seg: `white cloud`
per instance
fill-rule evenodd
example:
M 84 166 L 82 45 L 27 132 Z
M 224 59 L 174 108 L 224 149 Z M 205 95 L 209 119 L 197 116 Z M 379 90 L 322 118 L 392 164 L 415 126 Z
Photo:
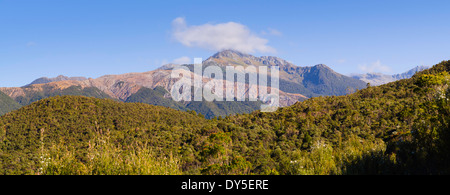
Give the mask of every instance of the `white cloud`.
M 283 33 L 277 30 L 272 28 L 268 28 L 267 31 L 262 31 L 262 35 L 269 35 L 278 36 L 282 36 L 283 34 Z
M 368 73 L 377 73 L 375 72 L 382 73 L 388 73 L 392 72 L 391 68 L 388 66 L 381 64 L 381 62 L 382 61 L 378 60 L 377 61 L 369 65 L 363 64 L 365 65 L 359 65 L 358 68 L 362 71 Z
M 260 52 L 265 53 L 276 53 L 275 49 L 267 45 L 268 40 L 259 37 L 252 33 L 247 26 L 233 22 L 214 24 L 206 24 L 195 26 L 188 26 L 184 18 L 179 17 L 172 21 L 173 31 L 173 36 L 175 40 L 188 47 L 197 47 L 215 51 L 219 51 L 229 49 L 231 49 L 246 53 Z
M 191 58 L 187 57 L 188 56 L 184 56 L 173 60 L 174 65 L 175 64 L 179 64 L 181 65 L 186 64 L 190 64 L 191 62 Z

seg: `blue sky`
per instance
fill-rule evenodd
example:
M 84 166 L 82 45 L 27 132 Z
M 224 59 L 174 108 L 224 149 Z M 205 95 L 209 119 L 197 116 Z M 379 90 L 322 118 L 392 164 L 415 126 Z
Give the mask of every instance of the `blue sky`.
M 300 66 L 310 66 L 322 63 L 343 74 L 370 72 L 381 72 L 391 74 L 403 72 L 418 65 L 433 65 L 443 60 L 450 60 L 450 11 L 450 1 L 416 0 L 356 0 L 278 1 L 250 0 L 197 1 L 101 0 L 0 0 L 0 87 L 22 86 L 41 76 L 54 77 L 58 75 L 96 77 L 108 74 L 119 74 L 131 72 L 143 72 L 153 70 L 165 63 L 189 61 L 197 57 L 207 58 L 221 48 L 236 47 L 257 56 L 267 55 L 278 56 Z M 221 37 L 207 32 L 221 32 L 225 29 Z

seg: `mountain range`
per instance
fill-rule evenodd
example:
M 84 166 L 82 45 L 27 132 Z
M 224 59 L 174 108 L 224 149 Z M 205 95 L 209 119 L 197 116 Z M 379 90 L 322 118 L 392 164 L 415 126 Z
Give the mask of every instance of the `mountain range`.
M 376 73 L 356 74 L 349 75 L 353 78 L 361 80 L 367 83 L 369 83 L 373 86 L 376 86 L 403 79 L 407 79 L 412 77 L 415 73 L 428 69 L 430 67 L 424 66 L 418 66 L 406 72 L 399 74 L 389 75 L 380 73 Z
M 260 108 L 261 102 L 240 101 L 230 102 L 205 102 L 176 102 L 171 99 L 169 92 L 178 79 L 171 78 L 171 71 L 176 64 L 167 64 L 155 70 L 141 73 L 129 73 L 117 75 L 106 75 L 95 79 L 82 77 L 69 77 L 61 75 L 55 78 L 42 77 L 23 87 L 1 87 L 0 91 L 22 106 L 28 105 L 33 102 L 49 97 L 67 95 L 80 95 L 89 97 L 106 98 L 124 102 L 137 102 L 164 106 L 185 111 L 192 110 L 202 114 L 208 118 L 223 116 L 240 113 L 248 113 Z M 353 76 L 354 78 L 340 74 L 323 64 L 312 66 L 297 66 L 283 59 L 272 56 L 263 56 L 259 57 L 232 50 L 225 50 L 215 54 L 202 62 L 204 67 L 215 65 L 224 68 L 228 66 L 280 66 L 280 81 L 279 88 L 280 102 L 281 107 L 289 106 L 312 97 L 325 96 L 339 96 L 354 92 L 366 87 L 366 81 L 360 77 Z M 4 114 L 14 108 L 21 107 L 16 105 L 11 107 L 0 108 Z M 405 75 L 398 75 L 394 78 L 408 78 L 410 74 Z M 191 68 L 189 74 L 194 74 L 192 65 L 185 65 Z M 213 79 L 204 77 L 204 82 Z M 247 87 L 246 94 L 249 91 Z

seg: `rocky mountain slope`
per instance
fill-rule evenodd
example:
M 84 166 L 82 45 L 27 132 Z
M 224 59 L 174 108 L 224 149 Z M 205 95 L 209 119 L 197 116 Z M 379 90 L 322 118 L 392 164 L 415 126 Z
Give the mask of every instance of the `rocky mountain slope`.
M 348 93 L 350 88 L 353 91 L 365 88 L 367 84 L 362 81 L 337 73 L 327 66 L 323 64 L 312 66 L 303 67 L 297 66 L 283 59 L 272 56 L 266 56 L 258 57 L 231 50 L 226 50 L 213 55 L 203 63 L 209 65 L 234 66 L 239 65 L 246 66 L 250 65 L 257 66 L 280 66 L 280 90 L 289 93 L 301 94 L 307 96 L 308 98 L 317 96 L 344 95 Z

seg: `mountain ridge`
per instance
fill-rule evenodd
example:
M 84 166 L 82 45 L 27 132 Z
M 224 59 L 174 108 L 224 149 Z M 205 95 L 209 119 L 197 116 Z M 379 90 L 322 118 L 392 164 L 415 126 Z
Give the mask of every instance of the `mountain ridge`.
M 357 79 L 361 80 L 374 86 L 377 86 L 403 79 L 407 79 L 412 77 L 412 76 L 418 72 L 431 68 L 427 66 L 416 66 L 416 67 L 409 70 L 403 73 L 396 74 L 392 75 L 389 75 L 381 73 L 375 73 L 355 74 L 350 74 L 351 77 Z
M 87 78 L 85 77 L 68 77 L 63 75 L 59 75 L 59 76 L 51 78 L 46 77 L 42 77 L 37 79 L 33 81 L 29 84 L 25 85 L 26 86 L 37 84 L 44 84 L 52 82 L 63 81 L 69 80 L 80 81 L 87 80 Z
M 168 93 L 179 79 L 171 78 L 171 69 L 177 65 L 169 64 L 152 71 L 137 73 L 128 73 L 116 75 L 105 75 L 94 79 L 92 78 L 59 76 L 55 78 L 47 78 L 43 77 L 35 80 L 32 84 L 22 87 L 0 88 L 0 90 L 21 104 L 26 105 L 34 101 L 55 95 L 72 95 L 83 94 L 91 97 L 104 98 L 110 98 L 125 102 L 128 98 L 137 93 L 144 88 L 152 90 L 158 87 L 163 87 Z M 348 93 L 348 87 L 355 90 L 365 88 L 365 83 L 338 73 L 326 65 L 320 64 L 314 66 L 304 67 L 297 66 L 283 59 L 273 56 L 268 56 L 256 57 L 252 55 L 230 50 L 226 50 L 213 55 L 203 62 L 204 67 L 212 65 L 226 66 L 231 65 L 235 66 L 240 65 L 247 66 L 251 65 L 260 66 L 280 66 L 280 88 L 278 89 L 280 94 L 280 104 L 282 107 L 292 105 L 298 101 L 302 101 L 308 98 L 319 96 L 338 95 L 344 95 Z M 148 102 L 148 100 L 157 100 L 162 103 L 158 98 L 146 98 L 145 103 L 155 104 L 152 102 Z M 191 74 L 191 79 L 195 73 L 192 71 L 185 74 Z M 212 79 L 210 78 L 204 78 L 204 83 Z M 147 90 L 147 94 L 157 95 Z M 163 95 L 164 98 L 170 98 L 170 96 Z M 134 101 L 144 101 L 133 98 Z M 167 105 L 175 105 L 172 102 Z M 250 90 L 245 90 L 247 94 Z M 224 108 L 228 106 L 218 106 Z

